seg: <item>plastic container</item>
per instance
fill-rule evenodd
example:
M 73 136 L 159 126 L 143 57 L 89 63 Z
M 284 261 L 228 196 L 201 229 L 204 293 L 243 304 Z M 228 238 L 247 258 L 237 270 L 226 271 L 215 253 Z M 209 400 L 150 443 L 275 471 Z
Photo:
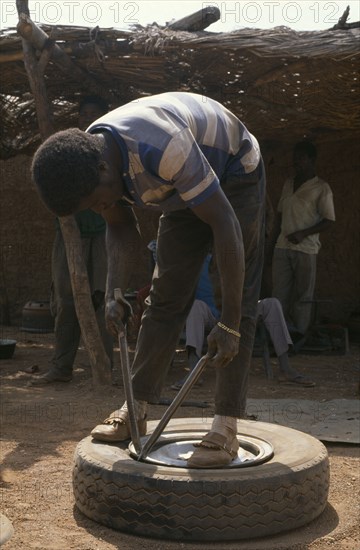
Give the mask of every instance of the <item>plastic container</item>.
M 49 333 L 54 331 L 54 319 L 51 314 L 50 309 L 50 302 L 42 301 L 28 301 L 25 305 L 22 311 L 22 325 L 21 330 L 28 332 L 39 333 Z
M 0 339 L 0 359 L 8 359 L 12 358 L 13 354 L 14 354 L 17 341 L 16 340 L 6 339 Z

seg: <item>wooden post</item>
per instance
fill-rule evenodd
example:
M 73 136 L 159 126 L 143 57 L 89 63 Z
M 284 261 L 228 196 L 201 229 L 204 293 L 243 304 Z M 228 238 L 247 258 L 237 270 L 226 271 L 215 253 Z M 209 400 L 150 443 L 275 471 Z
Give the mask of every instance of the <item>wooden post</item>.
M 64 239 L 75 305 L 83 339 L 90 359 L 94 384 L 106 385 L 111 383 L 111 372 L 110 361 L 105 352 L 92 303 L 87 273 L 83 259 L 80 233 L 73 216 L 59 218 L 60 224 Z M 50 136 L 54 131 L 51 109 L 49 104 L 44 76 L 45 69 L 54 48 L 53 42 L 45 40 L 39 61 L 36 56 L 34 48 L 31 43 L 31 32 L 28 37 L 22 39 L 25 67 L 28 75 L 30 87 L 34 97 L 40 133 L 43 140 Z M 19 26 L 25 21 L 29 22 L 28 0 L 17 0 L 17 7 L 19 18 Z
M 92 376 L 94 384 L 107 385 L 111 383 L 111 367 L 110 360 L 105 351 L 96 318 L 94 309 L 91 298 L 91 292 L 86 269 L 83 258 L 81 238 L 78 227 L 73 216 L 59 217 L 61 229 L 63 236 L 66 249 L 69 270 L 77 315 L 81 329 L 81 333 L 89 356 L 92 372 Z

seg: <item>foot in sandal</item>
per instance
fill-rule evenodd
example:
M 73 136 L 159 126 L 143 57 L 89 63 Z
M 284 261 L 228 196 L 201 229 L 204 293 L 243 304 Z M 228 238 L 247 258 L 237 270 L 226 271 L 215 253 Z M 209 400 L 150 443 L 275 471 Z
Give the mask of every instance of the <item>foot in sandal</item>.
M 213 468 L 221 468 L 229 465 L 237 455 L 239 444 L 236 435 L 227 436 L 211 431 L 206 435 L 204 436 L 201 442 L 193 444 L 196 448 L 194 452 L 187 462 L 187 468 L 204 468 L 208 469 Z
M 189 468 L 221 468 L 229 465 L 234 460 L 237 455 L 239 447 L 239 443 L 237 439 L 237 419 L 233 417 L 219 415 L 215 415 L 210 432 L 204 436 L 200 443 L 194 443 L 195 451 L 186 463 Z
M 91 434 L 94 439 L 102 441 L 115 442 L 125 441 L 131 439 L 129 415 L 126 402 L 125 402 L 122 408 L 111 413 L 109 417 L 105 419 L 102 423 L 96 426 L 91 432 Z M 135 401 L 135 409 L 137 418 L 139 434 L 141 436 L 145 436 L 147 429 L 146 403 L 144 402 Z

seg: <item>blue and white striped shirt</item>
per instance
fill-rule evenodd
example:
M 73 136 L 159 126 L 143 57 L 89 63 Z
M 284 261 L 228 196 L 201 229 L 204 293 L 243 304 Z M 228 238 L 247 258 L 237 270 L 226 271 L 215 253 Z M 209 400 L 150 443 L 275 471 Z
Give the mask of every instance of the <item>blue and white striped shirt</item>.
M 86 132 L 94 133 L 104 131 L 110 131 L 118 144 L 122 157 L 124 183 L 131 198 L 136 205 L 143 208 L 153 208 L 164 212 L 193 207 L 201 203 L 219 188 L 219 180 L 225 175 L 239 175 L 254 171 L 260 161 L 260 150 L 256 139 L 248 131 L 238 118 L 218 102 L 204 96 L 185 92 L 169 92 L 133 101 L 108 113 L 90 125 Z

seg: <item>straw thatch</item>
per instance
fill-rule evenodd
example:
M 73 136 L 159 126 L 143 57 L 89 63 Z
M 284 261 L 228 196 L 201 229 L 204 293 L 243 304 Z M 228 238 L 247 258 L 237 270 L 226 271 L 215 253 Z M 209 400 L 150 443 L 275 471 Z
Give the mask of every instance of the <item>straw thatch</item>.
M 69 54 L 74 62 L 94 82 L 94 89 L 90 91 L 88 81 L 63 71 L 51 61 L 46 70 L 47 89 L 53 108 L 55 127 L 59 129 L 77 124 L 77 105 L 79 97 L 93 91 L 100 92 L 109 99 L 113 108 L 140 96 L 171 90 L 184 90 L 208 95 L 220 101 L 237 114 L 260 140 L 281 140 L 296 139 L 304 135 L 314 137 L 327 133 L 336 138 L 348 138 L 360 132 L 359 102 L 359 28 L 313 32 L 296 32 L 285 27 L 277 27 L 270 30 L 242 29 L 228 33 L 192 32 L 176 31 L 153 24 L 145 28 L 139 26 L 127 31 L 121 30 L 63 26 L 41 26 L 54 41 Z M 22 42 L 15 29 L 0 32 L 0 105 L 2 121 L 1 158 L 7 158 L 21 152 L 30 153 L 39 142 L 37 120 L 22 57 Z

